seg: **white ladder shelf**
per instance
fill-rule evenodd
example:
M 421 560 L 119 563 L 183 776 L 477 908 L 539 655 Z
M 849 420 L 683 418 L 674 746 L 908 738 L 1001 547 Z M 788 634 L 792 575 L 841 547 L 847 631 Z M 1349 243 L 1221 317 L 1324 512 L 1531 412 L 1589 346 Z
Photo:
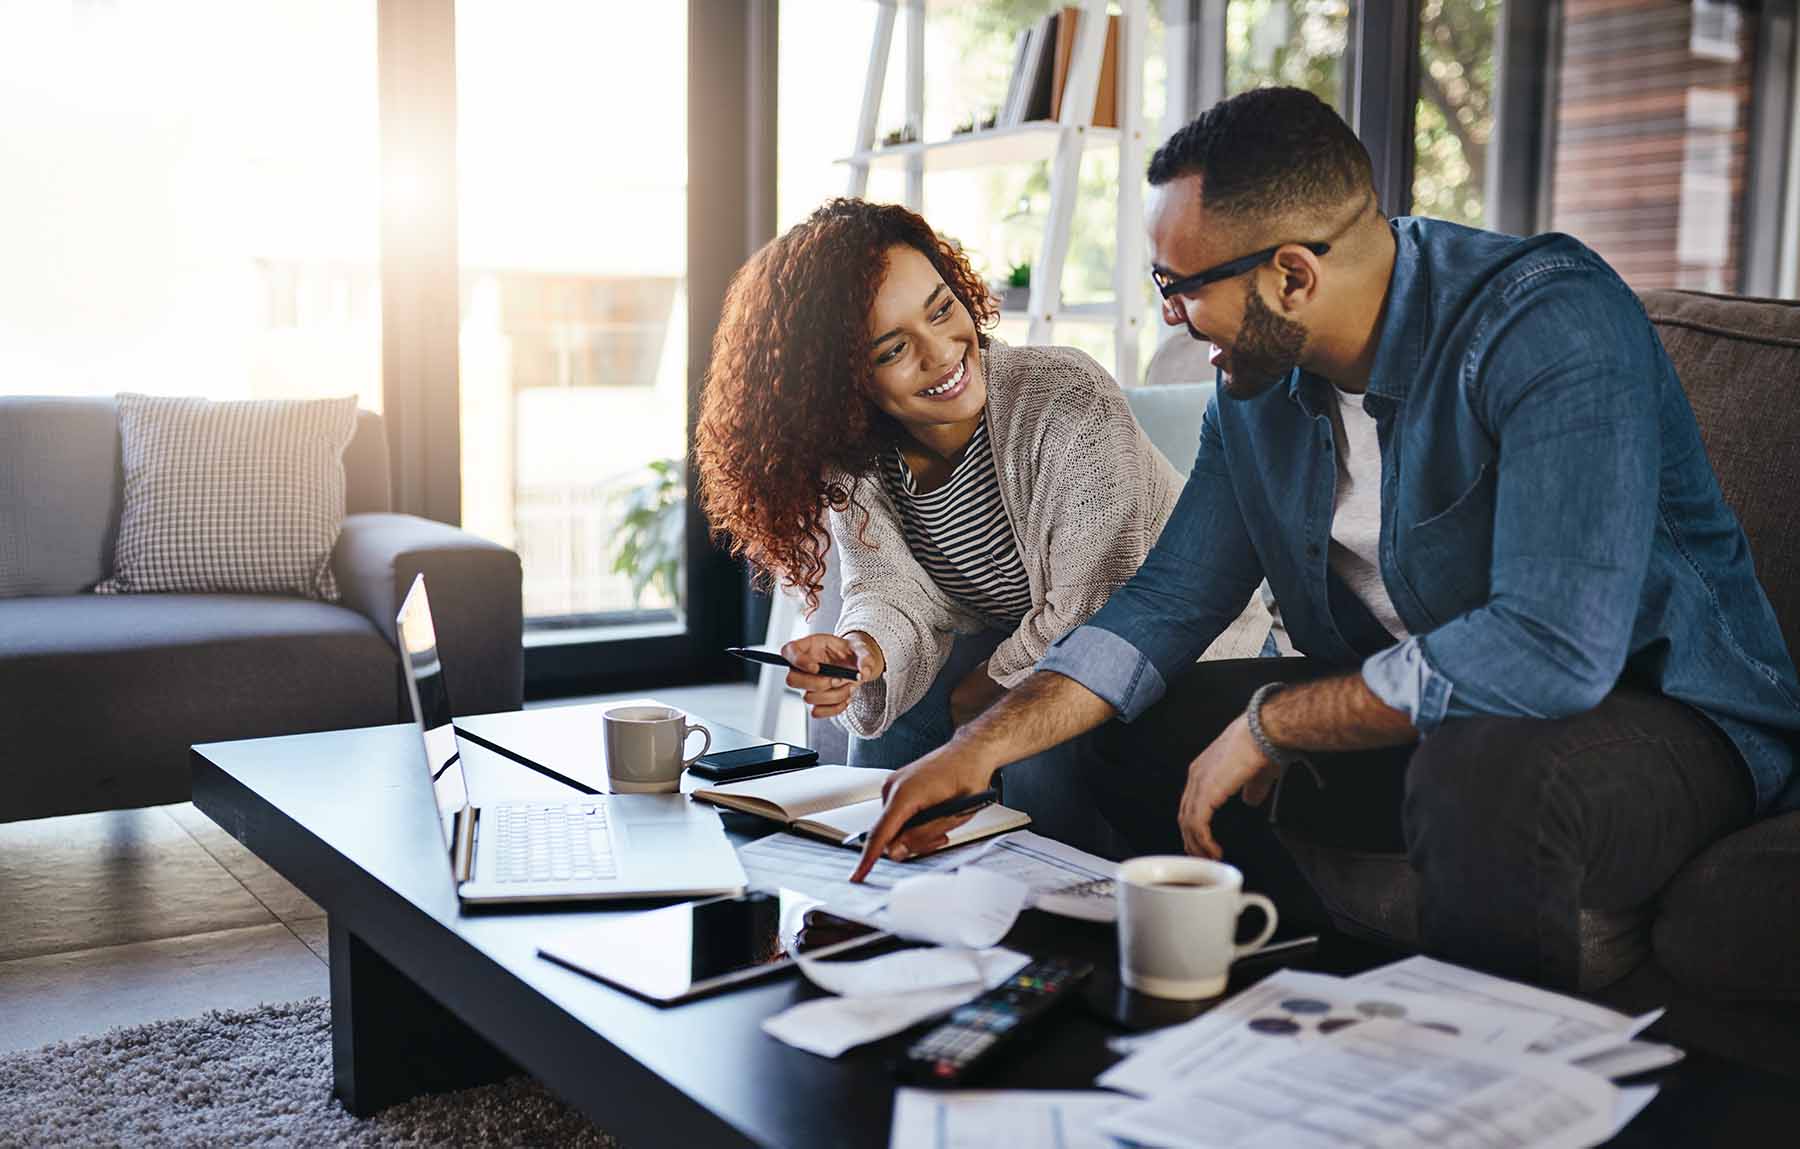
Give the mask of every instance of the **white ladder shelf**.
M 1147 270 L 1141 175 L 1146 161 L 1142 111 L 1146 13 L 1143 0 L 1121 0 L 1117 100 L 1119 128 L 1095 128 L 1091 122 L 1102 69 L 1109 0 L 1083 0 L 1058 120 L 1031 122 L 956 135 L 948 139 L 875 147 L 875 140 L 899 7 L 906 7 L 906 123 L 921 133 L 924 116 L 924 0 L 879 0 L 853 153 L 841 161 L 849 167 L 847 195 L 865 196 L 872 167 L 904 164 L 907 207 L 922 212 L 925 172 L 1050 160 L 1050 212 L 1032 273 L 1027 314 L 1029 344 L 1048 344 L 1059 322 L 1111 323 L 1114 333 L 1114 375 L 1125 386 L 1138 383 L 1138 341 L 1145 322 L 1143 279 Z M 1109 304 L 1064 305 L 1061 291 L 1083 153 L 1091 147 L 1117 146 L 1119 171 L 1113 299 Z M 786 671 L 765 666 L 759 674 L 756 707 L 759 734 L 775 737 Z M 800 620 L 800 599 L 779 589 L 774 595 L 764 643 L 773 650 L 793 637 Z
M 1139 375 L 1138 341 L 1146 319 L 1142 283 L 1146 270 L 1141 174 L 1146 160 L 1142 110 L 1145 19 L 1144 0 L 1116 0 L 1121 10 L 1117 100 L 1120 128 L 1095 128 L 1091 122 L 1105 47 L 1108 0 L 1080 0 L 1081 14 L 1058 120 L 1038 121 L 957 135 L 948 139 L 875 147 L 875 139 L 899 7 L 907 7 L 906 123 L 919 131 L 923 122 L 924 0 L 881 0 L 873 34 L 854 150 L 843 162 L 850 168 L 847 195 L 865 196 L 872 167 L 903 164 L 907 175 L 905 204 L 917 212 L 923 209 L 925 171 L 1051 160 L 1050 207 L 1037 261 L 1033 267 L 1027 315 L 1029 344 L 1049 343 L 1056 322 L 1110 320 L 1114 328 L 1114 375 L 1125 386 L 1135 385 Z M 1117 146 L 1119 179 L 1112 303 L 1064 307 L 1061 294 L 1082 155 L 1089 147 Z

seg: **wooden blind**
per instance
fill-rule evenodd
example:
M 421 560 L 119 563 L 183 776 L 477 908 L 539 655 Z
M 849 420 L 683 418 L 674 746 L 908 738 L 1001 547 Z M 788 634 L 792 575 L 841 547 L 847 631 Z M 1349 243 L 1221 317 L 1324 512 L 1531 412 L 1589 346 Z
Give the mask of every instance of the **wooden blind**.
M 1755 12 L 1725 13 L 1678 0 L 1565 0 L 1559 88 L 1553 114 L 1554 147 L 1550 228 L 1576 236 L 1602 254 L 1636 290 L 1671 287 L 1731 291 L 1738 290 L 1741 217 L 1749 146 L 1749 97 L 1754 50 Z M 1735 47 L 1737 60 L 1719 59 Z

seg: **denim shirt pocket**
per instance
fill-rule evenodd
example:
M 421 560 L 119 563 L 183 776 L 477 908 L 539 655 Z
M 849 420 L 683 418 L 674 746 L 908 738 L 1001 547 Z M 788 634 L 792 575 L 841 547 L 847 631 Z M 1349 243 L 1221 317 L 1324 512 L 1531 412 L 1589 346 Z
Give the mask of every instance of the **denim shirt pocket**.
M 1474 481 L 1443 509 L 1403 529 L 1395 550 L 1399 572 L 1436 626 L 1456 617 L 1485 601 L 1489 595 L 1497 482 L 1496 467 L 1490 462 L 1483 463 Z

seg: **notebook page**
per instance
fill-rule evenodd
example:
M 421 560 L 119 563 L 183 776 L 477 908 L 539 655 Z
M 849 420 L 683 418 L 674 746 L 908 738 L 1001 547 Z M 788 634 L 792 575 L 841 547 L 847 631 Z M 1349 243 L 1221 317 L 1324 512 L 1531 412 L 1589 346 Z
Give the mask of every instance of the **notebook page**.
M 818 835 L 841 843 L 845 838 L 869 830 L 878 820 L 884 803 L 878 798 L 820 812 L 794 822 L 793 828 Z M 1016 829 L 1030 823 L 1029 816 L 1004 806 L 992 805 L 982 809 L 972 818 L 948 833 L 948 845 L 953 846 Z
M 893 772 L 875 768 L 857 768 L 841 765 L 821 765 L 800 770 L 694 790 L 693 796 L 732 808 L 776 818 L 782 821 L 793 821 L 840 807 L 852 807 L 872 800 L 879 806 L 881 785 Z

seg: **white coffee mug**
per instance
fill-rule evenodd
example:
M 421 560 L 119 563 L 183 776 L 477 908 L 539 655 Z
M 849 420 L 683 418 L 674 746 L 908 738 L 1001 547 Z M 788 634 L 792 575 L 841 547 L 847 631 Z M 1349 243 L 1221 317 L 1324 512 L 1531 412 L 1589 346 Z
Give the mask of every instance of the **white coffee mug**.
M 665 705 L 638 705 L 618 706 L 603 712 L 603 747 L 611 791 L 619 793 L 650 793 L 678 791 L 682 772 L 710 748 L 710 731 L 702 725 L 689 723 L 682 711 Z M 692 757 L 682 757 L 689 735 L 696 732 L 703 735 L 703 745 Z
M 1273 935 L 1277 922 L 1277 910 L 1266 896 L 1242 893 L 1243 875 L 1228 864 L 1188 856 L 1162 855 L 1134 858 L 1119 866 L 1116 885 L 1121 981 L 1131 989 L 1160 998 L 1194 1000 L 1217 995 L 1225 990 L 1232 961 L 1261 949 Z M 1267 919 L 1257 939 L 1243 946 L 1234 943 L 1241 910 L 1252 905 L 1261 908 Z

